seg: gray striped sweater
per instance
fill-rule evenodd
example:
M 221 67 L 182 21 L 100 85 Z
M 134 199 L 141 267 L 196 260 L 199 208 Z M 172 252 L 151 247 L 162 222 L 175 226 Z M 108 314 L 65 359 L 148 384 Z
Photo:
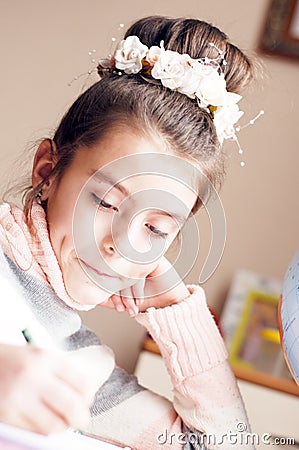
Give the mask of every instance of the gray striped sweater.
M 22 293 L 22 299 L 33 313 L 36 320 L 46 329 L 60 348 L 84 359 L 86 366 L 93 375 L 95 383 L 95 397 L 90 412 L 90 423 L 86 431 L 101 438 L 122 446 L 129 446 L 137 450 L 168 449 L 196 450 L 208 448 L 231 449 L 237 448 L 224 436 L 230 431 L 235 431 L 236 424 L 241 421 L 247 423 L 246 413 L 233 375 L 227 361 L 227 353 L 221 337 L 207 306 L 203 290 L 197 286 L 189 286 L 190 297 L 181 303 L 159 309 L 151 308 L 144 313 L 137 314 L 136 320 L 144 326 L 158 343 L 173 384 L 174 399 L 173 403 L 139 385 L 136 377 L 115 366 L 112 352 L 100 342 L 99 338 L 82 324 L 78 313 L 64 303 L 56 294 L 48 283 L 34 277 L 21 269 L 9 258 L 0 257 L 0 270 Z M 5 304 L 10 300 L 6 298 L 1 309 L 1 317 L 5 320 Z M 252 449 L 250 445 L 239 445 L 243 449 Z

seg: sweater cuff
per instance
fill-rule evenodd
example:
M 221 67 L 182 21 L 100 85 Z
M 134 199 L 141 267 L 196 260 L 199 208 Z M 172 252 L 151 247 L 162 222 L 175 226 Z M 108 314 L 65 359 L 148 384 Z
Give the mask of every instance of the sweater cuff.
M 189 284 L 188 288 L 190 295 L 187 299 L 167 307 L 157 309 L 153 307 L 149 308 L 144 313 L 140 313 L 136 316 L 136 320 L 146 328 L 158 345 L 174 385 L 180 384 L 185 378 L 194 376 L 222 363 L 228 356 L 226 348 L 217 326 L 207 305 L 204 290 L 199 286 Z

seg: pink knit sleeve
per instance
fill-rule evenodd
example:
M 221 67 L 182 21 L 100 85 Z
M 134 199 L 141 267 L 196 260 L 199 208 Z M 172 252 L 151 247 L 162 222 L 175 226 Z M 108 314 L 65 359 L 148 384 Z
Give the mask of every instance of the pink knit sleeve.
M 220 334 L 206 303 L 204 292 L 199 286 L 189 286 L 190 296 L 180 303 L 160 309 L 150 308 L 145 312 L 137 315 L 136 320 L 147 328 L 159 346 L 172 381 L 174 397 L 173 404 L 163 397 L 140 386 L 135 377 L 118 369 L 107 382 L 103 393 L 99 392 L 99 411 L 94 415 L 87 431 L 109 441 L 123 446 L 127 445 L 136 450 L 194 450 L 199 448 L 212 450 L 250 450 L 254 448 L 236 428 L 238 423 L 242 422 L 241 428 L 249 427 L 243 403 L 233 374 L 227 360 L 227 352 Z
M 191 295 L 180 303 L 160 309 L 150 308 L 144 313 L 140 313 L 135 320 L 145 326 L 159 346 L 173 385 L 174 399 L 173 403 L 175 409 L 184 422 L 190 429 L 199 430 L 207 434 L 218 444 L 214 448 L 225 449 L 235 449 L 237 444 L 233 442 L 238 438 L 238 448 L 247 449 L 253 449 L 251 445 L 241 444 L 242 438 L 237 430 L 245 427 L 248 433 L 250 430 L 243 402 L 234 376 L 227 360 L 227 351 L 222 338 L 207 305 L 204 292 L 200 286 L 188 286 Z M 240 421 L 245 426 L 239 426 Z

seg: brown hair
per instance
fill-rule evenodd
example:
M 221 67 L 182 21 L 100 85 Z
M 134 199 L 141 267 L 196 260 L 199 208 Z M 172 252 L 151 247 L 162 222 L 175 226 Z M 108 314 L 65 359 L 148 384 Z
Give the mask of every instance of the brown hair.
M 55 158 L 57 162 L 50 176 L 59 181 L 65 170 L 72 161 L 78 147 L 90 147 L 100 140 L 109 130 L 122 126 L 127 126 L 139 133 L 147 135 L 156 134 L 177 154 L 196 161 L 201 169 L 214 186 L 220 186 L 224 173 L 225 154 L 218 140 L 211 115 L 198 106 L 197 102 L 184 95 L 166 88 L 159 83 L 151 83 L 139 75 L 124 75 L 109 74 L 86 91 L 76 100 L 64 116 L 53 137 L 56 148 Z M 228 91 L 239 93 L 252 77 L 252 64 L 243 52 L 229 42 L 227 36 L 217 28 L 208 23 L 199 20 L 180 18 L 174 19 L 158 16 L 144 17 L 132 25 L 127 31 L 125 36 L 137 35 L 142 43 L 148 46 L 159 45 L 163 41 L 166 49 L 189 54 L 192 58 L 209 57 L 214 58 L 218 56 L 217 50 L 209 45 L 212 41 L 225 55 L 226 65 L 222 68 L 225 75 Z M 25 194 L 25 214 L 30 224 L 30 211 L 33 200 L 41 186 L 37 186 L 34 190 L 30 186 Z M 197 210 L 201 203 L 200 198 L 192 211 Z

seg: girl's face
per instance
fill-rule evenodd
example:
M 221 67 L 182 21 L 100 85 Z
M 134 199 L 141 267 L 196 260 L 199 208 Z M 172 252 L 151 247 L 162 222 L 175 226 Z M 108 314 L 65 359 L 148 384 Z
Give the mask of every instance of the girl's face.
M 47 216 L 50 239 L 62 272 L 67 293 L 80 305 L 97 305 L 107 300 L 113 294 L 136 283 L 140 278 L 144 278 L 156 268 L 159 261 L 175 238 L 191 210 L 196 200 L 195 185 L 184 165 L 179 164 L 185 160 L 171 155 L 161 140 L 142 137 L 127 130 L 111 132 L 97 144 L 90 148 L 82 148 L 78 150 L 73 160 L 58 183 L 51 184 L 48 193 Z

